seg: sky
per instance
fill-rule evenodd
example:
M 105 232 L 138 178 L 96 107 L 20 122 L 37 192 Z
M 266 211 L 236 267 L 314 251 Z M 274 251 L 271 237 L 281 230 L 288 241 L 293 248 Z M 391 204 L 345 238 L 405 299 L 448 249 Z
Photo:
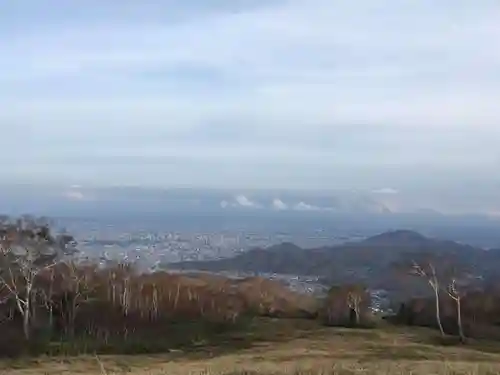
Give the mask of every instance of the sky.
M 3 133 L 2 180 L 42 183 L 168 186 L 335 189 L 339 188 L 399 189 L 422 187 L 500 189 L 500 9 L 499 0 L 376 0 L 199 0 L 113 1 L 89 0 L 85 2 L 20 0 L 0 3 L 0 129 Z

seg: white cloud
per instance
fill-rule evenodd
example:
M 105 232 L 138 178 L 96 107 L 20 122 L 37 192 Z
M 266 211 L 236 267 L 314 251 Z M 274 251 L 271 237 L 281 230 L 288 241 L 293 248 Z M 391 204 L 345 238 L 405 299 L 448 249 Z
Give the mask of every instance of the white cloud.
M 243 195 L 239 195 L 235 197 L 235 199 L 237 204 L 243 207 L 250 208 L 260 208 L 261 206 L 257 203 L 252 201 L 245 196 Z
M 321 208 L 316 206 L 311 205 L 303 202 L 300 202 L 294 206 L 294 209 L 297 210 L 302 211 L 321 210 Z
M 297 125 L 312 115 L 315 123 L 368 121 L 375 124 L 386 121 L 404 125 L 408 123 L 435 126 L 463 124 L 471 125 L 474 120 L 487 121 L 491 126 L 498 117 L 496 105 L 499 96 L 498 81 L 489 83 L 500 62 L 500 54 L 489 45 L 500 32 L 493 14 L 499 14 L 499 9 L 482 6 L 484 13 L 462 4 L 463 11 L 470 11 L 470 17 L 432 6 L 435 14 L 428 14 L 430 3 L 398 5 L 383 3 L 375 14 L 369 5 L 362 6 L 316 0 L 311 2 L 290 1 L 274 6 L 234 14 L 220 13 L 178 24 L 158 25 L 145 23 L 102 23 L 97 25 L 81 25 L 23 36 L 13 41 L 7 39 L 1 44 L 3 81 L 18 84 L 20 80 L 48 92 L 47 79 L 68 81 L 62 85 L 70 95 L 61 96 L 56 90 L 56 111 L 64 111 L 68 103 L 57 105 L 57 101 L 67 96 L 75 98 L 77 106 L 83 100 L 91 117 L 94 111 L 117 114 L 111 102 L 116 102 L 125 113 L 135 112 L 132 121 L 138 121 L 137 105 L 130 107 L 124 101 L 162 102 L 168 109 L 153 114 L 169 113 L 185 119 L 192 117 L 192 111 L 176 108 L 176 103 L 196 100 L 196 109 L 207 112 L 217 102 L 203 95 L 212 91 L 230 101 L 222 110 L 236 106 L 238 114 L 251 113 L 256 107 L 268 123 L 297 118 Z M 201 75 L 215 75 L 229 84 L 228 92 L 220 94 L 220 88 L 199 84 L 205 79 Z M 161 78 L 152 80 L 146 77 L 156 74 Z M 104 94 L 106 99 L 90 99 Z M 177 83 L 180 74 L 186 82 Z M 34 98 L 36 102 L 47 95 Z
M 272 203 L 272 208 L 276 210 L 286 210 L 288 209 L 288 205 L 283 202 L 282 200 L 278 199 L 274 199 Z
M 400 192 L 396 189 L 390 188 L 382 188 L 374 190 L 371 192 L 375 194 L 379 194 L 390 195 L 397 194 Z
M 286 165 L 287 171 L 276 173 L 282 180 L 263 179 L 263 169 L 248 168 L 237 173 L 254 173 L 252 179 L 287 186 L 286 176 L 308 174 L 307 165 L 321 165 L 334 175 L 355 165 L 367 165 L 374 169 L 394 164 L 460 166 L 473 169 L 479 166 L 491 172 L 500 164 L 498 148 L 500 112 L 500 53 L 493 41 L 500 40 L 500 9 L 496 2 L 408 1 L 359 2 L 319 0 L 278 0 L 235 9 L 205 6 L 169 6 L 179 19 L 159 20 L 162 4 L 130 5 L 127 12 L 120 5 L 96 4 L 79 17 L 76 4 L 62 12 L 51 6 L 32 13 L 29 19 L 10 21 L 26 13 L 7 7 L 0 18 L 0 128 L 10 129 L 12 141 L 7 147 L 9 162 L 20 166 L 12 175 L 90 175 L 90 179 L 110 182 L 111 171 L 126 158 L 145 163 L 154 156 L 166 164 L 177 163 L 176 176 L 191 174 L 186 180 L 204 183 L 189 164 L 194 158 L 200 166 L 206 160 L 223 165 L 255 162 Z M 130 174 L 145 182 L 159 179 L 154 168 L 136 166 Z M 81 167 L 81 159 L 107 170 L 92 177 L 91 166 Z M 19 153 L 16 145 L 22 142 L 28 144 L 26 153 Z M 45 162 L 44 173 L 35 169 Z M 57 165 L 45 159 L 64 161 Z M 172 179 L 165 175 L 164 184 Z M 323 184 L 318 176 L 316 186 Z
M 78 201 L 85 200 L 87 199 L 86 195 L 82 192 L 77 190 L 71 190 L 64 193 L 63 194 L 64 197 L 69 200 Z

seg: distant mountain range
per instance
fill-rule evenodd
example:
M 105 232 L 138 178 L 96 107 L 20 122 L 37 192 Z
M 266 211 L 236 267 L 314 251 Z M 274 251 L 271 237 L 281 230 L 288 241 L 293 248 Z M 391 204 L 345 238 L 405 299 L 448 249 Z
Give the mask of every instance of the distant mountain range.
M 205 211 L 218 212 L 260 210 L 279 212 L 319 212 L 345 214 L 374 214 L 409 213 L 430 215 L 451 214 L 480 214 L 494 216 L 500 214 L 500 195 L 485 194 L 483 198 L 464 193 L 450 192 L 422 192 L 400 191 L 390 188 L 357 190 L 305 191 L 271 190 L 239 190 L 176 188 L 165 189 L 155 188 L 119 186 L 114 187 L 66 186 L 4 185 L 0 185 L 0 211 L 63 211 L 122 210 L 150 212 L 161 211 Z
M 500 250 L 485 250 L 447 240 L 428 238 L 416 232 L 407 230 L 399 230 L 383 233 L 359 242 L 351 242 L 336 246 L 311 249 L 303 249 L 291 243 L 285 243 L 267 248 L 256 248 L 231 258 L 208 261 L 196 261 L 168 264 L 167 268 L 174 269 L 212 271 L 239 271 L 257 273 L 271 273 L 320 276 L 328 283 L 362 282 L 373 288 L 380 288 L 389 290 L 400 284 L 398 278 L 402 275 L 396 275 L 394 265 L 411 254 L 432 254 L 442 256 L 448 256 L 468 266 L 473 272 L 481 274 L 486 279 L 497 278 L 500 267 Z
M 192 211 L 217 211 L 221 212 L 254 210 L 307 212 L 318 211 L 341 213 L 391 213 L 390 208 L 370 194 L 361 192 L 335 192 L 329 193 L 307 192 L 273 191 L 243 191 L 200 189 L 155 189 L 127 187 L 94 188 L 74 185 L 67 187 L 48 187 L 18 186 L 14 187 L 0 186 L 0 206 L 7 206 L 14 209 L 38 209 L 49 208 L 68 211 L 73 210 L 89 210 L 97 206 L 109 209 L 120 209 L 141 210 L 146 212 L 175 210 Z

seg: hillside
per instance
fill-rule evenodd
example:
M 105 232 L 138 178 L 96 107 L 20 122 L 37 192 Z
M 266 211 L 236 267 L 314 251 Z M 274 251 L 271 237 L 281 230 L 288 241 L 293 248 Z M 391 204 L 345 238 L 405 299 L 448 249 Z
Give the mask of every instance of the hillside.
M 178 278 L 182 285 L 190 287 L 197 285 L 213 293 L 227 293 L 227 298 L 237 298 L 243 302 L 246 307 L 259 314 L 286 317 L 313 317 L 318 307 L 318 301 L 311 296 L 293 292 L 279 282 L 273 281 L 258 277 L 252 277 L 240 279 L 232 279 L 215 275 L 205 274 L 191 274 L 189 277 L 172 275 L 169 277 Z
M 239 279 L 201 272 L 175 273 L 162 271 L 140 274 L 131 264 L 117 264 L 101 267 L 94 264 L 74 264 L 65 260 L 32 269 L 37 276 L 31 285 L 43 299 L 41 303 L 26 304 L 33 313 L 23 315 L 21 294 L 12 293 L 24 286 L 13 275 L 23 275 L 24 268 L 16 268 L 25 258 L 18 248 L 30 240 L 43 255 L 35 259 L 40 263 L 46 259 L 47 249 L 58 243 L 45 226 L 28 230 L 26 223 L 17 221 L 2 228 L 4 235 L 2 259 L 12 280 L 12 287 L 4 281 L 4 303 L 0 304 L 1 327 L 0 346 L 0 373 L 23 375 L 45 373 L 57 374 L 80 373 L 182 374 L 186 373 L 243 374 L 268 374 L 367 373 L 394 374 L 411 372 L 417 374 L 439 373 L 488 374 L 498 370 L 500 346 L 492 341 L 499 338 L 498 323 L 500 300 L 497 290 L 469 293 L 461 299 L 462 312 L 458 321 L 454 302 L 449 298 L 440 302 L 444 330 L 441 336 L 437 329 L 433 300 L 418 298 L 404 281 L 393 285 L 405 285 L 404 302 L 395 315 L 383 318 L 370 310 L 370 291 L 357 285 L 341 285 L 331 288 L 325 299 L 294 292 L 278 282 L 255 276 Z M 429 252 L 458 256 L 472 265 L 484 266 L 488 257 L 492 267 L 498 254 L 451 242 L 431 239 L 409 231 L 397 231 L 382 234 L 357 243 L 347 243 L 340 247 L 306 250 L 289 243 L 265 249 L 257 249 L 224 262 L 232 262 L 246 256 L 251 267 L 285 267 L 289 264 L 299 271 L 306 265 L 309 271 L 326 271 L 330 267 L 338 271 L 328 276 L 344 283 L 355 278 L 377 283 L 391 281 L 388 270 L 404 252 Z M 463 322 L 459 344 L 457 336 L 458 322 Z
M 388 375 L 413 374 L 418 375 L 441 374 L 481 375 L 498 374 L 500 370 L 500 348 L 497 343 L 473 342 L 466 346 L 436 345 L 434 332 L 424 329 L 385 327 L 369 330 L 321 327 L 309 321 L 259 319 L 255 321 L 251 332 L 239 332 L 221 337 L 220 345 L 210 346 L 201 344 L 196 350 L 188 352 L 180 350 L 154 355 L 87 356 L 56 358 L 23 359 L 12 361 L 0 361 L 0 373 L 7 375 L 66 374 L 98 375 L 107 374 L 156 375 L 164 374 L 175 375 L 200 374 L 227 375 L 323 375 L 382 374 Z
M 389 289 L 394 285 L 394 264 L 410 254 L 432 254 L 452 257 L 470 266 L 473 270 L 487 278 L 495 277 L 496 270 L 500 267 L 500 250 L 486 250 L 451 241 L 431 238 L 426 237 L 416 232 L 405 230 L 399 230 L 380 234 L 362 241 L 346 243 L 338 246 L 307 249 L 303 249 L 292 244 L 287 243 L 263 249 L 259 248 L 253 249 L 234 257 L 210 261 L 197 261 L 173 263 L 168 265 L 169 269 L 214 271 L 238 271 L 260 273 L 273 273 L 303 275 L 313 275 L 322 277 L 329 283 L 363 282 L 371 287 Z

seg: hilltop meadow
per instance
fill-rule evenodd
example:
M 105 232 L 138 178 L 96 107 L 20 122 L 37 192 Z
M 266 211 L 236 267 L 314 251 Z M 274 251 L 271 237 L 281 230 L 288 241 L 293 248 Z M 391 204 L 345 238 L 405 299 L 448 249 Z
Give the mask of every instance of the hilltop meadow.
M 412 262 L 398 263 L 397 272 L 428 287 L 430 293 L 425 296 L 412 296 L 411 290 L 394 315 L 382 315 L 371 310 L 370 290 L 361 283 L 333 284 L 326 297 L 318 298 L 293 292 L 280 283 L 256 277 L 232 279 L 210 274 L 139 273 L 132 264 L 98 264 L 77 259 L 77 244 L 69 234 L 54 234 L 45 220 L 26 217 L 18 220 L 3 217 L 0 227 L 0 374 L 331 374 L 491 374 L 500 373 L 500 336 L 497 317 L 500 311 L 500 295 L 493 286 L 479 288 L 463 271 L 435 258 L 411 258 Z
M 256 318 L 249 329 L 218 335 L 216 340 L 193 342 L 193 346 L 167 350 L 161 353 L 151 354 L 119 355 L 89 354 L 74 356 L 46 356 L 4 360 L 0 362 L 0 373 L 9 375 L 60 374 L 95 374 L 174 375 L 193 374 L 248 375 L 295 374 L 299 375 L 328 374 L 415 374 L 419 375 L 442 374 L 500 374 L 500 346 L 497 342 L 475 341 L 461 346 L 452 341 L 443 344 L 432 330 L 420 328 L 397 327 L 388 325 L 369 330 L 352 328 L 326 327 L 313 320 L 291 319 Z

